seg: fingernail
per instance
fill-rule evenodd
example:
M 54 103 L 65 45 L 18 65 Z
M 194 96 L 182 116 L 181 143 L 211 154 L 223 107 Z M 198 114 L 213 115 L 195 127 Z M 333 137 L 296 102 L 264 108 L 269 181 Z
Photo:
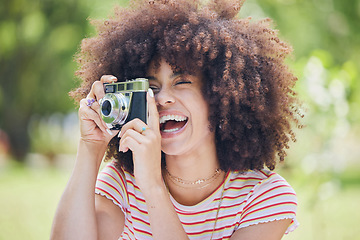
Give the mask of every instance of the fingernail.
M 117 78 L 113 76 L 109 79 L 114 82 L 118 79 Z
M 119 150 L 118 148 L 119 152 L 126 153 L 128 150 L 128 148 L 124 149 L 121 149 L 121 147 L 119 144 Z
M 148 92 L 150 96 L 150 97 L 154 97 L 154 94 L 152 89 L 150 88 L 149 87 Z
M 118 138 L 121 138 L 121 129 L 118 134 Z
M 111 136 L 113 134 L 111 130 L 110 129 L 106 129 L 106 130 Z

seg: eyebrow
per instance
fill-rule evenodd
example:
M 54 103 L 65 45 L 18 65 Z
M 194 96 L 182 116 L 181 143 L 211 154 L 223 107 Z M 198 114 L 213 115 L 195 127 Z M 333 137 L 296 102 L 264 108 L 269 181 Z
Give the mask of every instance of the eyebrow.
M 182 72 L 176 72 L 174 73 L 169 77 L 173 79 L 174 78 L 178 77 L 180 75 L 185 74 Z M 149 80 L 158 80 L 153 76 L 147 76 L 144 78 L 147 78 Z
M 156 78 L 151 76 L 145 76 L 146 79 L 151 80 L 156 80 Z

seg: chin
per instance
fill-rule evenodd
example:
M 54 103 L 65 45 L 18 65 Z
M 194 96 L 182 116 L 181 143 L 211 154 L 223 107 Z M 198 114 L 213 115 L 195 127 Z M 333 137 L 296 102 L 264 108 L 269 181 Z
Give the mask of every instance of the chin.
M 177 156 L 178 155 L 182 155 L 189 152 L 189 149 L 184 149 L 185 146 L 184 145 L 179 143 L 180 142 L 176 142 L 168 143 L 170 142 L 164 143 L 164 140 L 162 140 L 162 146 L 161 150 L 167 155 Z

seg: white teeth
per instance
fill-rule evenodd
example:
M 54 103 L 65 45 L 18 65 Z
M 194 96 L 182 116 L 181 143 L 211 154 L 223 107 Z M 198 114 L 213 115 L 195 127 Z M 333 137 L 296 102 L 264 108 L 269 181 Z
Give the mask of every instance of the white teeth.
M 188 118 L 187 117 L 175 115 L 165 115 L 161 117 L 160 118 L 159 120 L 160 124 L 167 122 L 166 121 L 172 120 L 180 122 L 180 121 L 184 121 Z
M 162 132 L 169 133 L 174 132 L 179 130 L 181 128 L 176 128 L 174 129 L 163 129 Z

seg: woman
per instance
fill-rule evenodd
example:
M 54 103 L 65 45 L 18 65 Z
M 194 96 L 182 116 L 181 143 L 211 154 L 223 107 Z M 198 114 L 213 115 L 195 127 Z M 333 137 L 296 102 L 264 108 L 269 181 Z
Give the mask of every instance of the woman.
M 73 173 L 61 199 L 53 224 L 51 239 L 281 239 L 284 233 L 296 229 L 296 196 L 290 185 L 280 176 L 264 168 L 274 169 L 278 159 L 283 162 L 289 140 L 296 138 L 291 130 L 291 123 L 299 124 L 295 93 L 291 90 L 297 80 L 284 64 L 284 59 L 291 51 L 290 47 L 278 39 L 276 31 L 269 29 L 269 20 L 257 22 L 235 18 L 243 1 L 210 1 L 207 5 L 191 0 L 138 1 L 132 4 L 130 9 L 116 9 L 114 17 L 102 23 L 97 23 L 99 33 L 96 37 L 84 40 L 78 58 L 82 68 L 77 73 L 83 80 L 83 86 L 72 92 L 72 96 L 81 101 L 79 112 L 81 137 Z M 98 102 L 104 95 L 103 83 L 122 81 L 144 76 L 149 79 L 150 88 L 147 94 L 149 113 L 148 124 L 136 118 L 122 126 L 121 131 L 110 130 L 100 117 L 100 106 Z M 98 174 L 104 154 L 111 162 Z

